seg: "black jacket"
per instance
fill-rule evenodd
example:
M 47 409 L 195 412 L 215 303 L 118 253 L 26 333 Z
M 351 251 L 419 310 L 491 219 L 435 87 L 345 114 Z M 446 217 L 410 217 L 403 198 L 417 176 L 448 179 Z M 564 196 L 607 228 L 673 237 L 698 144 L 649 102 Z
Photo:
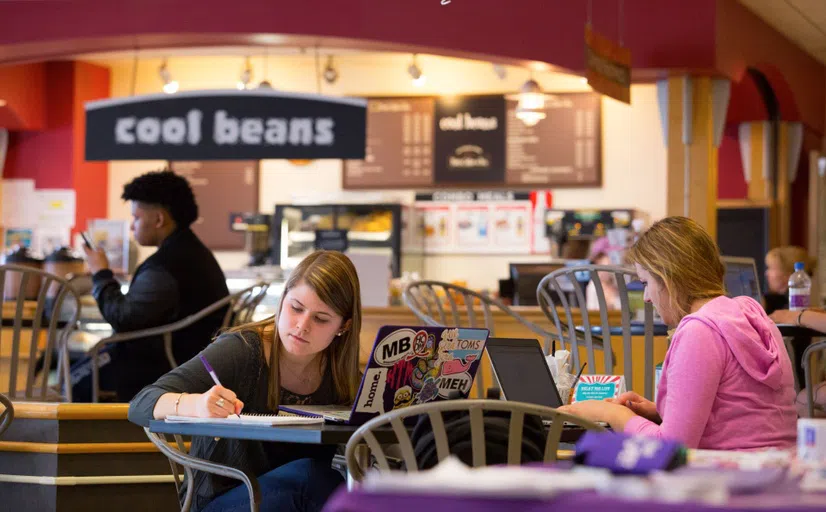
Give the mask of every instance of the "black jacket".
M 224 275 L 212 253 L 188 227 L 174 232 L 163 241 L 156 252 L 144 261 L 136 270 L 127 293 L 123 294 L 111 271 L 103 270 L 93 276 L 93 293 L 103 317 L 119 333 L 161 326 L 181 319 L 199 311 L 229 294 Z M 141 389 L 171 369 L 164 353 L 163 342 L 160 336 L 116 344 L 112 349 L 112 363 L 117 369 L 116 391 L 120 401 L 128 401 Z M 219 328 L 226 312 L 225 307 L 185 329 L 173 334 L 173 353 L 177 363 L 181 364 L 193 357 L 209 343 Z

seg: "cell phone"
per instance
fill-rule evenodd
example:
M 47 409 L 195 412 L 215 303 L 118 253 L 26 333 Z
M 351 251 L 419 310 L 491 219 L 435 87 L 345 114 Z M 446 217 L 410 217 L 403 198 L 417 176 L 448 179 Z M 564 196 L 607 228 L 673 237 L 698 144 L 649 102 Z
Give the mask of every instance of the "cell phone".
M 80 233 L 87 248 L 91 249 L 95 248 L 94 247 L 92 243 L 91 238 L 88 233 L 84 231 Z

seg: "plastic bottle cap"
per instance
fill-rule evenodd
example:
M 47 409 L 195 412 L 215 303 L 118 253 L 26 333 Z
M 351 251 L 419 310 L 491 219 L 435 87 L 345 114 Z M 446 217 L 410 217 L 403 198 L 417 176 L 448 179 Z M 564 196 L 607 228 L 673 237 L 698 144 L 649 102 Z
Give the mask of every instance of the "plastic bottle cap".
M 803 262 L 796 262 L 794 265 L 794 270 L 797 271 L 801 271 L 805 269 L 805 263 Z

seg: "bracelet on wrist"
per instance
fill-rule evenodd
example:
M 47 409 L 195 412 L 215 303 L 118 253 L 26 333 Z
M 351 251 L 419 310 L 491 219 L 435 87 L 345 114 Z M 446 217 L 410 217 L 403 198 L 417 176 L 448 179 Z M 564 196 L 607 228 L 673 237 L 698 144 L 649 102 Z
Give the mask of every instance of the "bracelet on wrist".
M 796 325 L 799 327 L 803 326 L 802 325 L 801 320 L 802 322 L 802 318 L 803 312 L 804 314 L 806 310 L 804 309 L 805 310 L 801 310 L 797 318 Z
M 178 413 L 179 404 L 184 394 L 187 394 L 185 393 L 180 393 L 177 398 L 174 404 L 174 413 L 177 417 Z

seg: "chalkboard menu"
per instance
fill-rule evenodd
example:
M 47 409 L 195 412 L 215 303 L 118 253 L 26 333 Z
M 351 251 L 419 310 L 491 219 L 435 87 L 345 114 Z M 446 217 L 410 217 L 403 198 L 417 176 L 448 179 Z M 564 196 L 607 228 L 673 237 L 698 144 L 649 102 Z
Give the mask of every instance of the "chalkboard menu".
M 433 122 L 434 98 L 401 98 L 369 99 L 367 108 L 368 114 L 366 152 L 364 160 L 346 160 L 344 176 L 344 188 L 384 188 L 391 187 L 408 188 L 427 187 L 433 184 Z
M 515 116 L 516 101 L 501 96 L 467 96 L 443 98 L 416 97 L 412 98 L 374 98 L 367 101 L 367 146 L 365 160 L 345 160 L 342 186 L 346 189 L 404 188 L 421 190 L 447 188 L 539 188 L 599 186 L 601 182 L 601 97 L 594 93 L 559 93 L 548 95 L 545 107 L 546 118 L 534 126 L 527 126 Z
M 186 178 L 192 187 L 199 210 L 199 217 L 191 227 L 194 232 L 208 248 L 215 250 L 242 250 L 245 246 L 244 233 L 230 230 L 227 220 L 232 212 L 258 212 L 259 172 L 259 161 L 178 161 L 169 163 L 170 169 Z
M 500 183 L 504 181 L 505 171 L 505 98 L 501 96 L 485 97 L 486 96 L 459 98 L 439 98 L 435 105 L 435 137 L 434 180 L 437 185 L 471 183 Z
M 511 99 L 507 103 L 507 165 L 506 182 L 512 186 L 568 186 L 599 185 L 601 180 L 600 162 L 601 140 L 600 96 L 592 93 L 549 95 L 544 108 L 547 117 L 534 126 L 527 126 L 515 116 L 517 101 Z

